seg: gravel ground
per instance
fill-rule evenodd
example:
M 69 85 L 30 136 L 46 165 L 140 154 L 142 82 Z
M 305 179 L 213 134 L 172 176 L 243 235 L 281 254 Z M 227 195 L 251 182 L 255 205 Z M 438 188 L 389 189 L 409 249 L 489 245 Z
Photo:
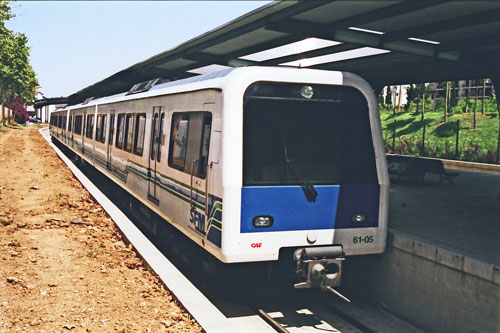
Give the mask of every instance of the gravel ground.
M 10 128 L 0 134 L 0 331 L 95 332 L 163 331 L 180 332 L 202 332 L 201 327 L 178 304 L 141 259 L 137 258 L 131 246 L 125 245 L 112 220 L 73 176 L 38 132 L 34 125 L 18 129 Z

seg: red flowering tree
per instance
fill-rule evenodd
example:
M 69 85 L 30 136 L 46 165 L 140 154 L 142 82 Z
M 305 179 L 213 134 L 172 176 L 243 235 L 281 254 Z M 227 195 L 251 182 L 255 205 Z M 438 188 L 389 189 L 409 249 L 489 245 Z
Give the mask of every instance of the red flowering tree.
M 23 98 L 18 98 L 15 100 L 7 104 L 7 107 L 12 110 L 14 119 L 17 123 L 22 124 L 26 123 L 27 120 L 28 122 L 29 117 L 28 112 L 22 99 Z

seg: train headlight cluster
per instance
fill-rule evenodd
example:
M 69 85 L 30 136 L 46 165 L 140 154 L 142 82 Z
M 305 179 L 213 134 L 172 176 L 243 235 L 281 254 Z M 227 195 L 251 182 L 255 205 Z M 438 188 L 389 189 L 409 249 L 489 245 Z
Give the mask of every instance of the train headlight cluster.
M 366 221 L 367 217 L 367 215 L 363 213 L 356 213 L 351 216 L 351 222 L 354 223 L 362 223 Z
M 312 87 L 310 86 L 303 86 L 300 90 L 300 95 L 305 98 L 307 99 L 311 99 L 313 97 L 314 93 L 314 91 Z
M 252 222 L 254 227 L 259 228 L 263 228 L 270 227 L 273 225 L 274 221 L 273 217 L 269 215 L 265 215 L 267 216 L 257 216 L 253 218 Z

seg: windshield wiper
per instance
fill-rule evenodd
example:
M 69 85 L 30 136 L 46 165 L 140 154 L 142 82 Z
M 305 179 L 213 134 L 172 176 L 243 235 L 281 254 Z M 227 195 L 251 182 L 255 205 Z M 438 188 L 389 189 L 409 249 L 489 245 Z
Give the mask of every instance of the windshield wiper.
M 286 140 L 284 140 L 284 156 L 286 164 L 291 170 L 293 175 L 296 180 L 300 181 L 300 185 L 305 195 L 308 202 L 315 202 L 318 195 L 317 191 L 315 190 L 314 185 L 310 184 L 297 167 L 294 161 L 288 158 L 286 143 Z

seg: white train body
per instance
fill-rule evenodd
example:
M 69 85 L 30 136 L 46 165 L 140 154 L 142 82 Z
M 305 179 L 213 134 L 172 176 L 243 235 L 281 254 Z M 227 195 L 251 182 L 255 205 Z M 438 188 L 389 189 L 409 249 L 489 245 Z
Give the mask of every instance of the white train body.
M 246 67 L 155 85 L 149 91 L 133 94 L 121 94 L 92 100 L 86 104 L 71 105 L 52 113 L 51 135 L 86 160 L 222 262 L 231 263 L 278 260 L 280 249 L 340 245 L 344 255 L 383 253 L 386 242 L 388 199 L 388 180 L 379 116 L 373 91 L 364 80 L 350 73 L 286 68 Z M 303 88 L 306 98 L 296 92 Z M 323 155 L 316 162 L 314 154 Z

